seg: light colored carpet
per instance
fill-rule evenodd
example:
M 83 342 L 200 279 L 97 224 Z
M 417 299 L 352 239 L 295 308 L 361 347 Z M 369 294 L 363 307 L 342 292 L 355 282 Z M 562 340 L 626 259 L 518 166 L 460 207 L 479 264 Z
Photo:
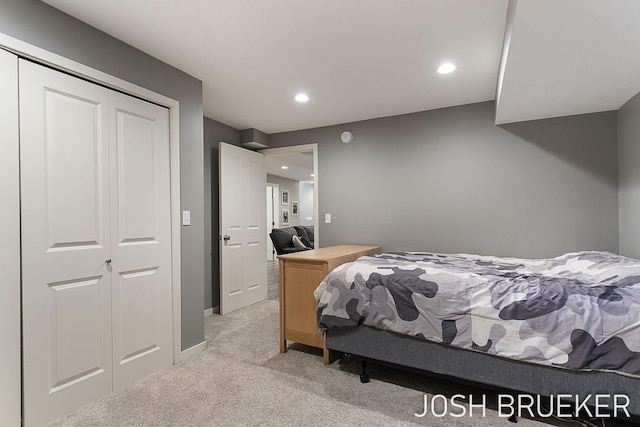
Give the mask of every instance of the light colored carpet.
M 482 426 L 513 425 L 492 410 L 487 410 L 486 417 L 482 419 L 476 411 L 473 418 L 435 417 L 416 418 L 413 413 L 422 412 L 425 393 L 446 394 L 484 392 L 394 369 L 372 365 L 369 370 L 372 380 L 369 384 L 361 384 L 358 377 L 359 363 L 350 359 L 339 360 L 327 367 L 322 364 L 321 351 L 293 343 L 286 354 L 278 353 L 278 301 L 268 300 L 225 316 L 215 315 L 205 318 L 205 333 L 209 348 L 180 364 L 160 371 L 53 422 L 50 426 L 342 426 L 398 426 L 419 425 L 442 426 Z M 516 426 L 547 425 L 533 420 L 521 419 Z

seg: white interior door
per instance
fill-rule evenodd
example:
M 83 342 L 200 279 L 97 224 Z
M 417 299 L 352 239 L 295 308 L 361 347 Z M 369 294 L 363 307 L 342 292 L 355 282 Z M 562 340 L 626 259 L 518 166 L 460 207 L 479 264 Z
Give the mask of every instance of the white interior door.
M 103 88 L 25 61 L 20 61 L 20 143 L 21 165 L 23 319 L 23 350 L 24 420 L 27 425 L 39 425 L 112 391 L 111 288 L 107 261 L 110 257 L 110 226 L 108 124 L 107 91 Z
M 167 109 L 110 90 L 109 99 L 110 122 L 111 244 L 112 320 L 114 371 L 114 390 L 123 387 L 172 363 L 172 310 L 171 255 L 169 130 Z
M 266 248 L 266 202 L 265 197 L 266 177 L 264 155 L 243 148 L 220 142 L 220 235 L 221 279 L 221 314 L 225 314 L 263 300 L 267 298 L 267 281 L 265 252 Z
M 18 105 L 18 61 L 16 56 L 0 48 L 0 114 L 0 195 L 2 199 L 0 206 L 0 284 L 2 290 L 0 305 L 0 426 L 19 426 L 21 418 L 20 311 L 20 227 Z
M 277 209 L 278 205 L 277 194 L 278 196 L 278 185 L 272 184 L 267 184 L 266 197 L 267 204 L 266 208 L 267 214 L 267 222 L 266 231 L 267 235 L 266 239 L 267 247 L 267 261 L 275 261 L 275 252 L 272 240 L 269 236 L 272 229 L 277 227 L 276 223 L 279 212 Z
M 268 236 L 270 232 L 270 227 L 272 227 L 273 219 L 273 187 L 267 184 L 266 191 L 266 216 L 267 214 L 266 223 L 267 225 L 266 230 L 267 236 L 266 241 L 267 257 L 267 261 L 274 261 L 273 250 L 273 245 L 271 240 Z
M 165 366 L 172 363 L 172 308 L 168 113 L 165 109 L 26 61 L 20 61 L 20 134 L 22 217 L 24 419 L 27 426 L 42 424 Z

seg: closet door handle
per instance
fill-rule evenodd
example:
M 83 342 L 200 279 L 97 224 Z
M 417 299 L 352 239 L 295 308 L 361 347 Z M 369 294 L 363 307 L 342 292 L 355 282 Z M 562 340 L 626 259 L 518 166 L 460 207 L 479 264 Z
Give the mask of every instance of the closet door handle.
M 111 259 L 109 258 L 110 259 L 106 259 L 105 262 L 106 264 L 110 264 L 111 263 Z
M 232 238 L 228 235 L 225 235 L 223 238 L 223 239 L 225 242 L 230 240 Z

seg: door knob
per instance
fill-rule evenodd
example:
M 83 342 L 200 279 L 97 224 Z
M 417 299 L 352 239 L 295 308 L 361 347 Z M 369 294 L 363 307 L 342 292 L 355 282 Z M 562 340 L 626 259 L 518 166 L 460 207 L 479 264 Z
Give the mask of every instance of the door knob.
M 223 239 L 224 241 L 228 241 L 232 238 L 228 235 L 224 235 Z
M 110 259 L 106 259 L 105 262 L 106 264 L 110 264 L 111 263 L 111 259 L 109 258 Z

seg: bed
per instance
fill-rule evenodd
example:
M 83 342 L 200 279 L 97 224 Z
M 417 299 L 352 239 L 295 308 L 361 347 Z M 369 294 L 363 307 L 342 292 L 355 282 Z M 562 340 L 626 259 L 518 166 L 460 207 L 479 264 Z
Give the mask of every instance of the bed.
M 587 251 L 565 254 L 554 258 L 533 260 L 460 254 L 455 255 L 418 252 L 395 252 L 362 258 L 334 269 L 315 290 L 319 328 L 329 350 L 482 384 L 495 388 L 543 396 L 570 395 L 569 400 L 595 402 L 596 395 L 610 395 L 609 409 L 621 417 L 627 414 L 615 407 L 614 396 L 626 396 L 626 410 L 634 417 L 640 416 L 640 261 L 604 252 Z

